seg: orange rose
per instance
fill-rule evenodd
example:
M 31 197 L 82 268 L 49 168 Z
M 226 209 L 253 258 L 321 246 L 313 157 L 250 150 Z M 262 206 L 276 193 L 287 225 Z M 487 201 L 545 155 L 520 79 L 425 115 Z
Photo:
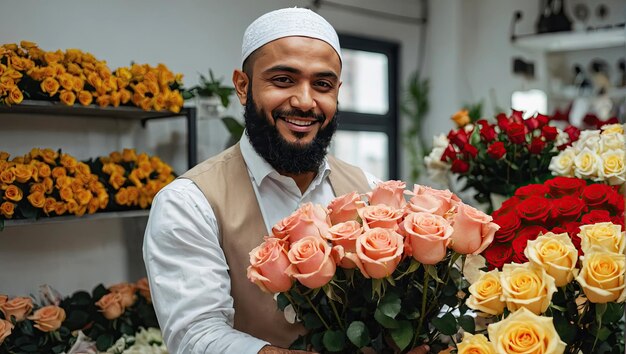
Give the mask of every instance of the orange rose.
M 52 178 L 53 176 L 56 180 L 57 179 L 62 176 L 66 176 L 67 174 L 67 170 L 63 167 L 59 166 L 52 168 Z
M 66 314 L 63 308 L 54 305 L 50 305 L 41 308 L 35 311 L 33 315 L 28 317 L 28 319 L 35 321 L 34 327 L 44 332 L 51 332 L 56 330 L 60 328 L 62 323 L 66 318 Z
M 5 101 L 8 105 L 15 104 L 20 104 L 23 100 L 23 94 L 21 90 L 18 86 L 12 86 L 10 90 L 8 96 L 7 96 Z
M 122 152 L 122 157 L 123 161 L 128 162 L 136 161 L 137 160 L 137 156 L 135 150 L 136 149 L 129 149 L 125 148 Z
M 249 280 L 257 285 L 262 291 L 270 293 L 274 293 L 286 291 L 291 288 L 293 281 L 286 271 L 290 264 L 289 258 L 286 253 L 286 244 L 283 240 L 268 237 L 262 244 L 255 248 L 249 253 L 250 257 L 250 265 L 247 269 L 247 276 Z
M 55 151 L 47 148 L 45 149 L 40 150 L 41 156 L 46 163 L 52 165 L 56 165 L 56 160 L 58 156 L 58 152 Z
M 18 187 L 14 185 L 9 185 L 5 191 L 4 198 L 11 201 L 18 202 L 23 198 L 23 194 L 21 189 Z
M 442 216 L 461 201 L 456 195 L 448 190 L 439 190 L 416 184 L 412 193 L 413 197 L 409 200 L 408 208 L 414 212 L 428 212 Z
M 43 184 L 45 189 L 45 193 L 50 194 L 52 191 L 54 187 L 54 184 L 52 178 L 48 177 L 47 177 L 43 179 L 42 184 Z
M 116 204 L 124 206 L 125 205 L 129 205 L 129 203 L 128 192 L 126 188 L 121 188 L 115 195 L 115 200 Z
M 365 230 L 376 228 L 386 228 L 394 230 L 398 230 L 398 224 L 403 216 L 404 212 L 400 209 L 396 209 L 388 206 L 380 204 L 381 205 L 371 205 L 358 209 L 358 213 L 363 221 L 363 226 Z
M 301 239 L 306 236 L 317 236 L 321 238 L 328 233 L 328 229 L 330 226 L 330 221 L 325 208 L 320 205 L 314 205 L 310 202 L 304 204 L 296 211 L 273 227 L 272 231 L 275 236 L 293 243 Z
M 33 175 L 33 169 L 28 165 L 21 164 L 17 164 L 14 168 L 13 172 L 15 176 L 16 181 L 20 183 L 24 183 L 28 181 Z
M 122 104 L 125 104 L 129 102 L 132 96 L 130 91 L 126 89 L 122 89 L 118 92 L 120 92 L 120 100 Z
M 74 199 L 74 194 L 71 188 L 67 187 L 64 187 L 59 190 L 59 193 L 62 200 L 67 202 Z
M 138 201 L 139 197 L 139 189 L 131 186 L 127 188 L 128 198 L 128 200 L 129 204 L 136 205 Z
M 100 308 L 100 311 L 106 319 L 111 320 L 115 319 L 119 317 L 124 313 L 125 309 L 122 303 L 122 294 L 115 292 L 104 295 L 104 296 L 94 304 Z
M 32 311 L 33 307 L 33 303 L 31 298 L 27 297 L 16 297 L 11 299 L 0 305 L 0 309 L 4 314 L 5 319 L 11 319 L 11 316 L 15 317 L 16 322 L 20 322 L 24 320 L 28 314 Z
M 115 292 L 121 294 L 122 298 L 121 302 L 124 307 L 129 307 L 133 305 L 137 299 L 135 294 L 136 288 L 134 284 L 126 283 L 120 283 L 111 286 L 107 289 L 111 292 Z
M 319 288 L 326 284 L 331 280 L 335 273 L 336 267 L 335 261 L 331 256 L 331 248 L 326 241 L 318 236 L 307 236 L 292 244 L 288 254 L 288 258 L 291 263 L 286 272 L 305 286 L 312 289 Z
M 75 93 L 69 90 L 62 90 L 59 97 L 62 103 L 68 106 L 70 106 L 74 105 L 76 98 L 76 97 Z
M 462 254 L 472 254 L 476 255 L 480 253 L 490 245 L 493 240 L 495 233 L 500 227 L 500 226 L 492 222 L 492 217 L 464 203 L 459 203 L 457 207 L 457 211 L 452 222 L 455 231 L 452 233 L 450 247 L 456 252 Z
M 110 105 L 111 100 L 109 95 L 103 94 L 105 95 L 101 95 L 96 98 L 96 103 L 101 107 L 105 107 Z
M 94 214 L 99 208 L 100 210 L 100 203 L 98 199 L 96 198 L 92 198 L 89 202 L 87 206 L 87 213 L 90 214 Z
M 58 215 L 62 215 L 66 213 L 67 211 L 67 207 L 65 203 L 63 202 L 57 202 L 55 206 L 55 213 Z
M 471 120 L 469 116 L 469 111 L 465 109 L 464 109 L 455 113 L 451 118 L 456 124 L 458 128 L 462 128 L 463 127 L 471 122 Z
M 16 205 L 10 202 L 6 201 L 1 204 L 0 205 L 0 213 L 6 218 L 11 218 L 14 214 L 15 206 Z
M 57 80 L 51 77 L 48 77 L 41 82 L 40 86 L 42 91 L 49 94 L 50 97 L 54 96 L 57 92 L 60 86 L 60 85 Z
M 138 280 L 135 285 L 139 292 L 141 296 L 142 296 L 146 299 L 148 303 L 152 303 L 151 295 L 151 291 L 150 291 L 148 279 L 145 277 Z
M 11 322 L 6 320 L 0 319 L 0 345 L 12 332 L 12 328 L 13 330 L 14 326 Z
M 10 184 L 14 182 L 15 180 L 15 175 L 13 171 L 13 168 L 9 168 L 0 172 L 0 182 L 4 183 L 5 184 Z
M 73 172 L 76 167 L 78 163 L 78 161 L 73 157 L 67 154 L 62 154 L 61 159 L 61 165 L 62 165 L 67 168 L 70 172 Z
M 81 104 L 85 106 L 89 105 L 91 104 L 93 100 L 93 96 L 92 95 L 89 91 L 81 90 L 78 94 L 78 99 Z
M 383 204 L 395 209 L 402 209 L 406 203 L 404 196 L 404 192 L 407 184 L 401 181 L 391 180 L 379 183 L 368 195 L 369 197 L 369 204 L 372 205 Z
M 84 85 L 84 80 L 80 77 L 74 77 L 73 80 L 72 86 L 72 90 L 76 92 L 80 92 L 83 91 Z
M 404 250 L 403 236 L 390 229 L 377 227 L 366 231 L 356 239 L 356 254 L 363 267 L 359 267 L 365 277 L 377 279 L 383 278 L 392 274 L 401 260 Z M 358 266 L 359 262 L 355 262 Z
M 49 165 L 45 163 L 39 163 L 37 167 L 37 169 L 39 177 L 45 178 L 50 176 L 51 174 L 51 170 Z
M 31 183 L 30 190 L 29 188 L 30 193 L 37 192 L 45 193 L 45 185 L 44 187 L 43 183 L 33 183 L 32 185 Z
M 27 197 L 28 200 L 31 204 L 32 205 L 37 208 L 43 208 L 45 204 L 45 199 L 46 201 L 45 195 L 40 191 L 36 191 L 32 193 Z
M 335 198 L 330 202 L 327 208 L 329 212 L 330 221 L 334 225 L 345 221 L 356 220 L 358 216 L 357 209 L 366 205 L 361 199 L 361 197 L 357 192 L 353 192 Z
M 53 212 L 55 211 L 56 204 L 56 200 L 55 199 L 51 197 L 47 197 L 43 208 L 45 213 L 48 215 Z
M 324 236 L 334 244 L 332 245 L 337 245 L 342 246 L 345 252 L 356 252 L 356 239 L 363 233 L 363 229 L 357 221 L 351 220 L 333 225 L 330 229 L 329 227 L 328 234 Z
M 5 160 L 6 162 L 10 156 L 10 154 L 9 153 L 4 151 L 0 151 L 0 160 Z
M 410 252 L 414 259 L 424 264 L 435 264 L 442 260 L 445 256 L 450 239 L 454 230 L 447 220 L 438 215 L 422 212 L 408 214 L 402 224 L 402 228 L 408 238 L 407 243 L 410 247 Z
M 83 189 L 81 189 L 74 195 L 76 195 L 76 199 L 79 204 L 81 206 L 89 204 L 93 196 L 91 192 L 87 190 Z
M 74 76 L 68 73 L 64 73 L 58 77 L 58 80 L 62 88 L 66 90 L 72 90 L 73 86 L 73 80 Z

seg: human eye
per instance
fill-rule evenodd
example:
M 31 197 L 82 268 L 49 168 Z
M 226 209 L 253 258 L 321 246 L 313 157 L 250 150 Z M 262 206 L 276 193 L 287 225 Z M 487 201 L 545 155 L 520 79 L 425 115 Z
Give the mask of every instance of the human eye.
M 278 86 L 283 87 L 285 87 L 293 83 L 293 81 L 290 77 L 286 76 L 276 76 L 271 79 L 272 82 Z
M 330 90 L 334 87 L 332 83 L 326 80 L 320 80 L 316 82 L 315 81 L 315 86 L 322 90 Z

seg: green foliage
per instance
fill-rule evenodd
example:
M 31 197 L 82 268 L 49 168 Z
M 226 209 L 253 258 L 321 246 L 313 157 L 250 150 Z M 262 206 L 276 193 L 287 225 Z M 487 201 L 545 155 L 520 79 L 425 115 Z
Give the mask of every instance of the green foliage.
M 409 125 L 405 133 L 404 142 L 406 150 L 409 154 L 411 170 L 411 180 L 417 181 L 425 167 L 423 163 L 424 154 L 426 150 L 426 146 L 421 135 L 423 121 L 430 108 L 428 98 L 430 85 L 428 79 L 420 79 L 420 72 L 414 72 L 411 76 L 408 83 L 401 106 L 401 112 L 409 118 Z
M 211 69 L 209 69 L 209 79 L 202 74 L 200 74 L 200 84 L 195 86 L 184 92 L 183 97 L 186 98 L 192 98 L 197 96 L 202 97 L 218 97 L 225 108 L 229 107 L 230 101 L 230 97 L 235 91 L 233 87 L 222 85 L 222 79 L 216 79 Z

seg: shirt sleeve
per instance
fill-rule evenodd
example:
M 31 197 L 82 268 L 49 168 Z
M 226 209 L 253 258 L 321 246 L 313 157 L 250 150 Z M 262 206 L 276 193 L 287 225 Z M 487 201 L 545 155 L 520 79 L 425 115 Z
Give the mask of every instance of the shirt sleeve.
M 378 184 L 382 182 L 379 178 L 370 173 L 366 171 L 363 171 L 364 174 L 371 189 L 373 189 Z
M 230 281 L 227 262 L 220 246 L 218 225 L 214 214 L 208 202 L 202 193 L 192 181 L 185 179 L 177 179 L 158 193 L 153 202 L 144 238 L 143 255 L 149 280 L 154 307 L 168 350 L 172 353 L 206 354 L 211 353 L 256 353 L 268 343 L 232 328 L 234 317 L 233 299 L 230 294 Z

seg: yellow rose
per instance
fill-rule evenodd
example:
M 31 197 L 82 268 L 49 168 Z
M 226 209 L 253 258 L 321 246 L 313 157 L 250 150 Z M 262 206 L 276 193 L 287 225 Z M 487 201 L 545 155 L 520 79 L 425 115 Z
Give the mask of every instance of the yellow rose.
M 73 157 L 67 154 L 62 154 L 61 159 L 61 165 L 62 165 L 68 169 L 68 171 L 69 171 L 73 173 L 78 163 L 78 161 Z
M 120 92 L 120 100 L 122 104 L 125 104 L 129 102 L 132 96 L 131 92 L 129 90 L 125 89 L 122 89 L 118 92 Z
M 590 251 L 591 248 L 595 246 L 609 252 L 624 253 L 625 247 L 625 235 L 621 229 L 621 225 L 617 225 L 610 222 L 603 222 L 589 225 L 582 225 L 578 235 L 581 239 L 581 249 L 585 254 Z
M 81 206 L 79 206 L 74 210 L 74 214 L 79 217 L 84 215 L 87 211 L 87 206 L 85 205 Z
M 139 197 L 139 191 L 137 187 L 132 187 L 132 186 L 127 188 L 128 198 L 128 200 L 129 204 L 133 205 L 137 205 Z
M 74 194 L 71 188 L 67 187 L 64 187 L 59 190 L 59 193 L 62 200 L 68 202 L 73 200 Z
M 45 163 L 40 163 L 36 165 L 37 172 L 39 177 L 44 178 L 50 177 L 51 173 L 51 170 L 49 165 Z
M 115 195 L 115 200 L 116 204 L 124 206 L 130 206 L 128 198 L 128 193 L 126 189 L 127 188 L 121 188 Z
M 82 74 L 83 71 L 81 67 L 77 64 L 72 62 L 69 62 L 65 65 L 67 65 L 67 72 L 70 74 L 78 76 L 78 75 Z
M 56 164 L 56 160 L 58 156 L 57 152 L 51 149 L 45 148 L 47 149 L 44 149 L 40 150 L 41 156 L 45 162 L 49 164 L 54 165 Z
M 145 97 L 139 100 L 137 105 L 143 110 L 146 111 L 150 111 L 152 108 L 152 99 L 148 97 Z
M 93 98 L 92 94 L 88 91 L 83 90 L 78 93 L 78 99 L 81 104 L 85 106 L 86 106 L 92 103 Z
M 121 101 L 121 93 L 117 91 L 114 91 L 109 94 L 110 99 L 110 103 L 113 107 L 117 107 L 120 105 Z
M 88 215 L 89 214 L 94 214 L 99 208 L 100 210 L 100 201 L 96 198 L 92 198 L 89 202 L 87 210 Z
M 20 46 L 25 49 L 29 50 L 37 47 L 38 46 L 36 43 L 29 41 L 23 40 L 21 41 L 20 42 Z
M 598 248 L 592 248 L 582 259 L 582 269 L 576 279 L 582 288 L 587 298 L 593 303 L 624 302 L 626 299 L 625 275 L 626 261 L 626 255 L 605 251 Z
M 58 50 L 54 52 L 45 52 L 44 56 L 44 60 L 49 64 L 54 63 L 56 63 L 60 61 L 64 58 L 64 53 L 59 50 Z
M 75 200 L 71 199 L 66 202 L 67 210 L 68 212 L 72 214 L 76 214 L 77 213 L 79 209 L 79 205 L 78 204 Z
M 93 196 L 91 192 L 87 190 L 83 189 L 77 192 L 76 195 L 76 199 L 79 204 L 81 206 L 89 204 Z
M 99 207 L 102 209 L 106 208 L 107 204 L 108 206 L 109 198 L 109 194 L 104 190 L 102 190 L 97 193 L 97 198 L 99 203 Z
M 465 332 L 463 336 L 463 341 L 457 345 L 457 350 L 458 348 L 457 354 L 496 354 L 493 344 L 482 334 L 472 335 L 471 333 Z
M 470 119 L 468 110 L 464 109 L 462 109 L 454 114 L 451 118 L 455 123 L 456 123 L 457 127 L 461 128 L 470 123 Z
M 45 193 L 49 194 L 52 193 L 54 187 L 52 178 L 48 177 L 45 177 L 42 182 L 43 184 L 45 189 Z
M 116 173 L 114 171 L 114 173 L 110 175 L 109 182 L 113 188 L 117 190 L 121 188 L 124 184 L 126 180 L 126 179 L 122 174 Z
M 10 89 L 9 94 L 6 98 L 5 102 L 9 105 L 14 104 L 19 104 L 22 102 L 24 97 L 20 88 L 16 86 L 14 86 Z
M 34 183 L 30 185 L 29 192 L 31 193 L 36 192 L 45 193 L 45 186 L 42 184 L 44 183 Z
M 63 308 L 53 305 L 48 305 L 50 306 L 45 306 L 35 311 L 33 315 L 28 317 L 28 319 L 35 321 L 34 327 L 44 332 L 51 332 L 56 330 L 60 328 L 62 323 L 66 318 L 66 314 Z
M 82 53 L 82 61 L 88 63 L 94 63 L 97 61 L 96 59 L 91 53 L 85 52 L 86 53 Z
M 43 209 L 47 216 L 48 215 L 55 211 L 56 204 L 56 200 L 52 197 L 47 197 L 45 201 L 45 203 Z
M 69 90 L 62 90 L 59 97 L 62 103 L 68 106 L 70 106 L 74 105 L 76 98 L 76 97 L 75 93 Z
M 151 202 L 151 199 L 147 196 L 145 194 L 141 194 L 139 198 L 139 204 L 140 208 L 145 209 L 147 209 L 149 206 Z
M 82 174 L 83 175 L 91 175 L 91 171 L 90 167 L 86 163 L 80 162 L 79 162 L 76 167 L 78 173 Z
M 130 149 L 124 148 L 122 154 L 122 159 L 126 162 L 130 162 L 135 161 L 137 160 L 137 156 L 135 150 L 136 149 Z
M 37 208 L 43 208 L 45 204 L 45 200 L 46 200 L 45 196 L 42 192 L 38 191 L 34 191 L 36 192 L 31 193 L 27 198 L 31 205 Z
M 602 162 L 602 177 L 611 185 L 619 185 L 623 184 L 626 180 L 626 152 L 623 150 L 608 150 L 600 155 Z
M 68 175 L 67 174 L 67 170 L 63 167 L 59 166 L 52 168 L 52 177 L 56 179 L 57 179 L 60 177 Z
M 526 248 L 524 252 L 529 261 L 545 269 L 547 273 L 555 279 L 555 285 L 558 287 L 564 286 L 573 280 L 574 276 L 574 271 L 578 257 L 578 252 L 567 233 L 555 234 L 550 232 L 540 236 L 534 240 L 528 241 Z
M 503 290 L 503 295 L 508 309 L 512 312 L 524 307 L 536 314 L 542 313 L 546 311 L 551 301 L 553 293 L 556 292 L 555 280 L 542 268 L 530 263 L 518 264 L 514 263 L 512 264 L 504 264 L 501 275 L 501 283 Z
M 624 126 L 621 124 L 609 124 L 611 125 L 606 125 L 602 126 L 602 133 L 600 134 L 609 134 L 613 133 L 624 134 Z
M 72 86 L 72 90 L 78 93 L 84 89 L 84 81 L 81 77 L 75 76 L 73 79 Z
M 9 185 L 5 191 L 4 198 L 11 201 L 18 202 L 23 198 L 23 194 L 22 190 L 18 187 L 14 185 Z
M 133 170 L 129 175 L 128 179 L 137 187 L 141 187 L 143 184 L 140 180 L 141 177 L 139 176 L 140 172 L 140 170 Z
M 574 159 L 574 175 L 579 178 L 586 179 L 592 179 L 597 177 L 598 171 L 602 169 L 602 164 L 600 160 L 600 156 L 595 152 L 591 150 L 586 146 Z
M 501 284 L 499 271 L 496 269 L 486 273 L 482 271 L 478 280 L 469 287 L 470 295 L 466 303 L 468 307 L 481 312 L 492 315 L 498 315 L 503 313 L 505 304 L 501 299 L 503 293 Z
M 96 103 L 101 107 L 105 107 L 110 105 L 111 101 L 111 99 L 109 95 L 104 94 L 96 98 Z
M 167 94 L 166 94 L 160 93 L 162 94 L 156 94 L 152 99 L 152 105 L 154 109 L 154 110 L 159 111 L 163 110 L 166 106 L 167 102 Z
M 506 319 L 499 322 L 490 324 L 487 328 L 490 339 L 494 346 L 497 353 L 504 353 L 508 354 L 525 353 L 560 354 L 564 353 L 566 345 L 559 336 L 555 328 L 551 317 L 538 316 L 524 308 L 509 315 Z
M 5 184 L 10 184 L 14 182 L 15 180 L 14 168 L 8 168 L 0 172 L 0 182 L 1 182 Z
M 69 188 L 71 186 L 73 178 L 68 176 L 59 176 L 56 180 L 56 187 L 59 189 Z
M 21 164 L 17 164 L 14 168 L 13 171 L 16 181 L 20 183 L 24 183 L 26 182 L 33 177 L 33 169 L 28 165 Z
M 41 82 L 40 86 L 42 91 L 49 94 L 50 97 L 54 96 L 57 92 L 60 86 L 58 82 L 58 81 L 51 77 L 48 77 Z
M 0 151 L 0 160 L 5 160 L 6 162 L 10 156 L 10 154 L 9 153 L 4 151 Z
M 67 205 L 63 202 L 57 202 L 55 206 L 55 213 L 58 215 L 62 215 L 67 212 Z
M 118 163 L 122 161 L 122 155 L 120 152 L 116 151 L 109 153 L 109 156 L 111 160 L 111 162 L 116 163 Z
M 8 201 L 6 201 L 1 204 L 0 205 L 0 213 L 6 218 L 11 218 L 14 214 L 15 206 L 16 205 Z
M 73 80 L 74 76 L 68 73 L 64 73 L 57 78 L 62 88 L 66 90 L 72 90 L 73 86 Z

